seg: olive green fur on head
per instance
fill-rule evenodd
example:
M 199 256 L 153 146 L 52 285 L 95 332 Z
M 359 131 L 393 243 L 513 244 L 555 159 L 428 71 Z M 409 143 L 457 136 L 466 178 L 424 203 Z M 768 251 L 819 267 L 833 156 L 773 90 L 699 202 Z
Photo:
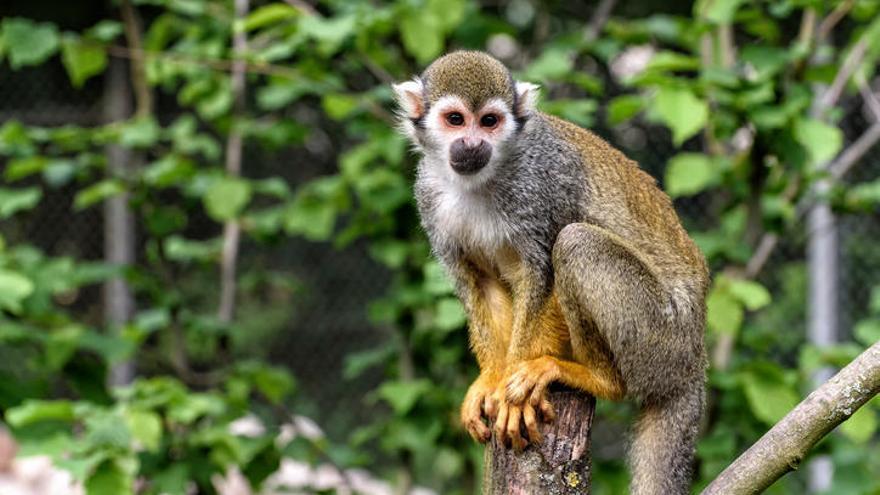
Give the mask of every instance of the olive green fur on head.
M 439 58 L 424 71 L 422 78 L 425 85 L 425 95 L 428 101 L 432 103 L 444 96 L 451 95 L 462 97 L 472 110 L 477 110 L 491 98 L 499 98 L 512 108 L 516 102 L 514 82 L 506 66 L 488 54 L 477 51 L 455 51 Z

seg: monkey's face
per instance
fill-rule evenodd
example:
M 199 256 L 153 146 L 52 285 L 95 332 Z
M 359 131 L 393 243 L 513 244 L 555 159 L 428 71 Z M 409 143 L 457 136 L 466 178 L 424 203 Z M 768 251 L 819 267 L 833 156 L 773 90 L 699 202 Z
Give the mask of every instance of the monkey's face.
M 442 162 L 454 173 L 460 176 L 475 176 L 492 172 L 486 166 L 497 161 L 502 156 L 506 143 L 516 131 L 516 124 L 511 110 L 499 99 L 490 100 L 476 109 L 471 108 L 462 98 L 455 96 L 445 96 L 432 105 L 425 118 L 425 131 L 428 135 L 428 139 L 435 144 L 434 149 L 440 152 Z
M 514 82 L 504 66 L 487 56 L 468 52 L 456 52 L 439 59 L 426 70 L 426 79 L 420 78 L 394 85 L 400 112 L 402 130 L 425 156 L 424 165 L 433 176 L 454 182 L 468 188 L 474 188 L 486 183 L 504 162 L 521 125 L 535 110 L 537 86 L 522 82 Z

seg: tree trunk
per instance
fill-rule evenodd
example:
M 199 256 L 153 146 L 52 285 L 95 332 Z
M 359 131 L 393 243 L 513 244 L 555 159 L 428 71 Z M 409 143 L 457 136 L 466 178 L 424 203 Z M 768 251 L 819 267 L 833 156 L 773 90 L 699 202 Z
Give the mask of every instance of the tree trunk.
M 540 445 L 528 447 L 520 454 L 500 444 L 493 438 L 485 450 L 485 468 L 482 491 L 485 495 L 574 494 L 590 494 L 591 461 L 590 434 L 595 406 L 595 398 L 580 392 L 568 390 L 551 391 L 549 398 L 554 407 L 557 417 L 554 423 L 541 425 L 541 430 L 544 440 Z

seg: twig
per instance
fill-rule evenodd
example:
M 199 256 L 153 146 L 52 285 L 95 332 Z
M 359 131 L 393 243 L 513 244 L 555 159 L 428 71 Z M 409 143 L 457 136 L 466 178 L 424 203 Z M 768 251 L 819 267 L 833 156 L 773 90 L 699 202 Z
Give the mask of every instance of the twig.
M 136 55 L 131 57 L 130 70 L 132 83 L 134 87 L 136 104 L 135 115 L 140 118 L 152 114 L 153 104 L 152 94 L 146 76 L 144 51 L 142 47 L 142 34 L 140 19 L 130 0 L 122 0 L 121 13 L 123 21 L 126 41 L 128 45 L 127 49 Z
M 807 46 L 813 46 L 813 35 L 816 25 L 816 19 L 817 15 L 815 9 L 811 7 L 808 7 L 804 10 L 797 38 L 800 45 Z
M 294 80 L 303 78 L 302 74 L 288 67 L 266 63 L 255 63 L 237 59 L 199 58 L 188 55 L 170 52 L 143 50 L 135 50 L 127 47 L 116 45 L 96 45 L 103 47 L 112 56 L 128 59 L 133 59 L 139 57 L 146 59 L 153 58 L 158 59 L 164 62 L 206 67 L 211 69 L 232 72 L 238 63 L 242 63 L 245 73 L 257 74 Z M 366 108 L 372 115 L 390 124 L 396 124 L 396 119 L 389 111 L 371 101 Z M 390 76 L 386 76 L 390 82 L 394 80 Z M 376 76 L 380 77 L 377 72 Z
M 818 106 L 814 106 L 813 112 L 815 116 L 819 116 L 827 110 L 836 104 L 840 97 L 846 84 L 849 80 L 853 73 L 864 58 L 868 45 L 867 37 L 864 34 L 853 47 L 834 79 L 831 85 L 817 101 Z
M 866 105 L 873 115 L 875 123 L 880 121 L 880 101 L 863 78 L 858 78 L 858 85 L 860 93 Z
M 115 45 L 99 45 L 104 47 L 108 53 L 114 56 L 129 59 L 141 58 L 146 59 L 155 58 L 166 62 L 201 66 L 223 71 L 231 72 L 235 69 L 237 60 L 193 56 L 180 53 L 139 49 Z M 257 63 L 244 61 L 245 72 L 289 79 L 297 79 L 303 77 L 300 73 L 287 67 L 266 63 Z
M 314 7 L 303 0 L 285 0 L 286 3 L 295 8 L 299 10 L 303 13 L 307 15 L 321 15 Z
M 611 14 L 618 0 L 601 0 L 599 4 L 590 19 L 585 34 L 586 41 L 590 42 L 598 38 L 610 18 Z
M 870 149 L 880 141 L 880 122 L 876 122 L 870 127 L 828 166 L 828 170 L 831 176 L 835 179 L 841 179 Z
M 864 352 L 830 380 L 818 388 L 790 412 L 726 469 L 703 491 L 703 495 L 731 495 L 760 493 L 789 471 L 796 469 L 812 447 L 829 432 L 852 415 L 857 410 L 880 391 L 880 341 Z
M 827 16 L 821 21 L 817 31 L 817 41 L 820 42 L 824 41 L 830 33 L 833 28 L 842 20 L 855 4 L 855 0 L 846 0 L 840 4 Z
M 232 122 L 227 141 L 226 152 L 226 171 L 229 176 L 236 177 L 241 175 L 243 149 L 243 137 L 237 121 L 245 111 L 246 83 L 245 74 L 246 64 L 243 59 L 247 49 L 247 39 L 245 30 L 237 30 L 233 36 L 233 52 L 236 58 L 231 78 L 231 87 L 233 98 Z M 236 278 L 237 261 L 241 232 L 241 228 L 237 219 L 233 218 L 224 223 L 223 243 L 221 257 L 221 276 L 220 299 L 218 310 L 218 320 L 223 323 L 231 322 L 235 314 Z M 235 0 L 235 19 L 244 19 L 249 9 L 249 0 Z

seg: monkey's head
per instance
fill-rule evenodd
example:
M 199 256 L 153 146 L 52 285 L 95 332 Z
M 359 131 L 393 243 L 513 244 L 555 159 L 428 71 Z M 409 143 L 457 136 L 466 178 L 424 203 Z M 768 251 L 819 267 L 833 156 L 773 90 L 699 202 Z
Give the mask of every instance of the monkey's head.
M 496 165 L 504 159 L 509 143 L 535 109 L 538 87 L 532 84 L 514 81 L 509 71 L 502 63 L 485 53 L 473 51 L 456 51 L 434 61 L 420 77 L 393 86 L 400 109 L 403 131 L 425 155 L 431 166 L 443 168 L 453 177 L 471 185 L 481 184 L 490 177 Z

